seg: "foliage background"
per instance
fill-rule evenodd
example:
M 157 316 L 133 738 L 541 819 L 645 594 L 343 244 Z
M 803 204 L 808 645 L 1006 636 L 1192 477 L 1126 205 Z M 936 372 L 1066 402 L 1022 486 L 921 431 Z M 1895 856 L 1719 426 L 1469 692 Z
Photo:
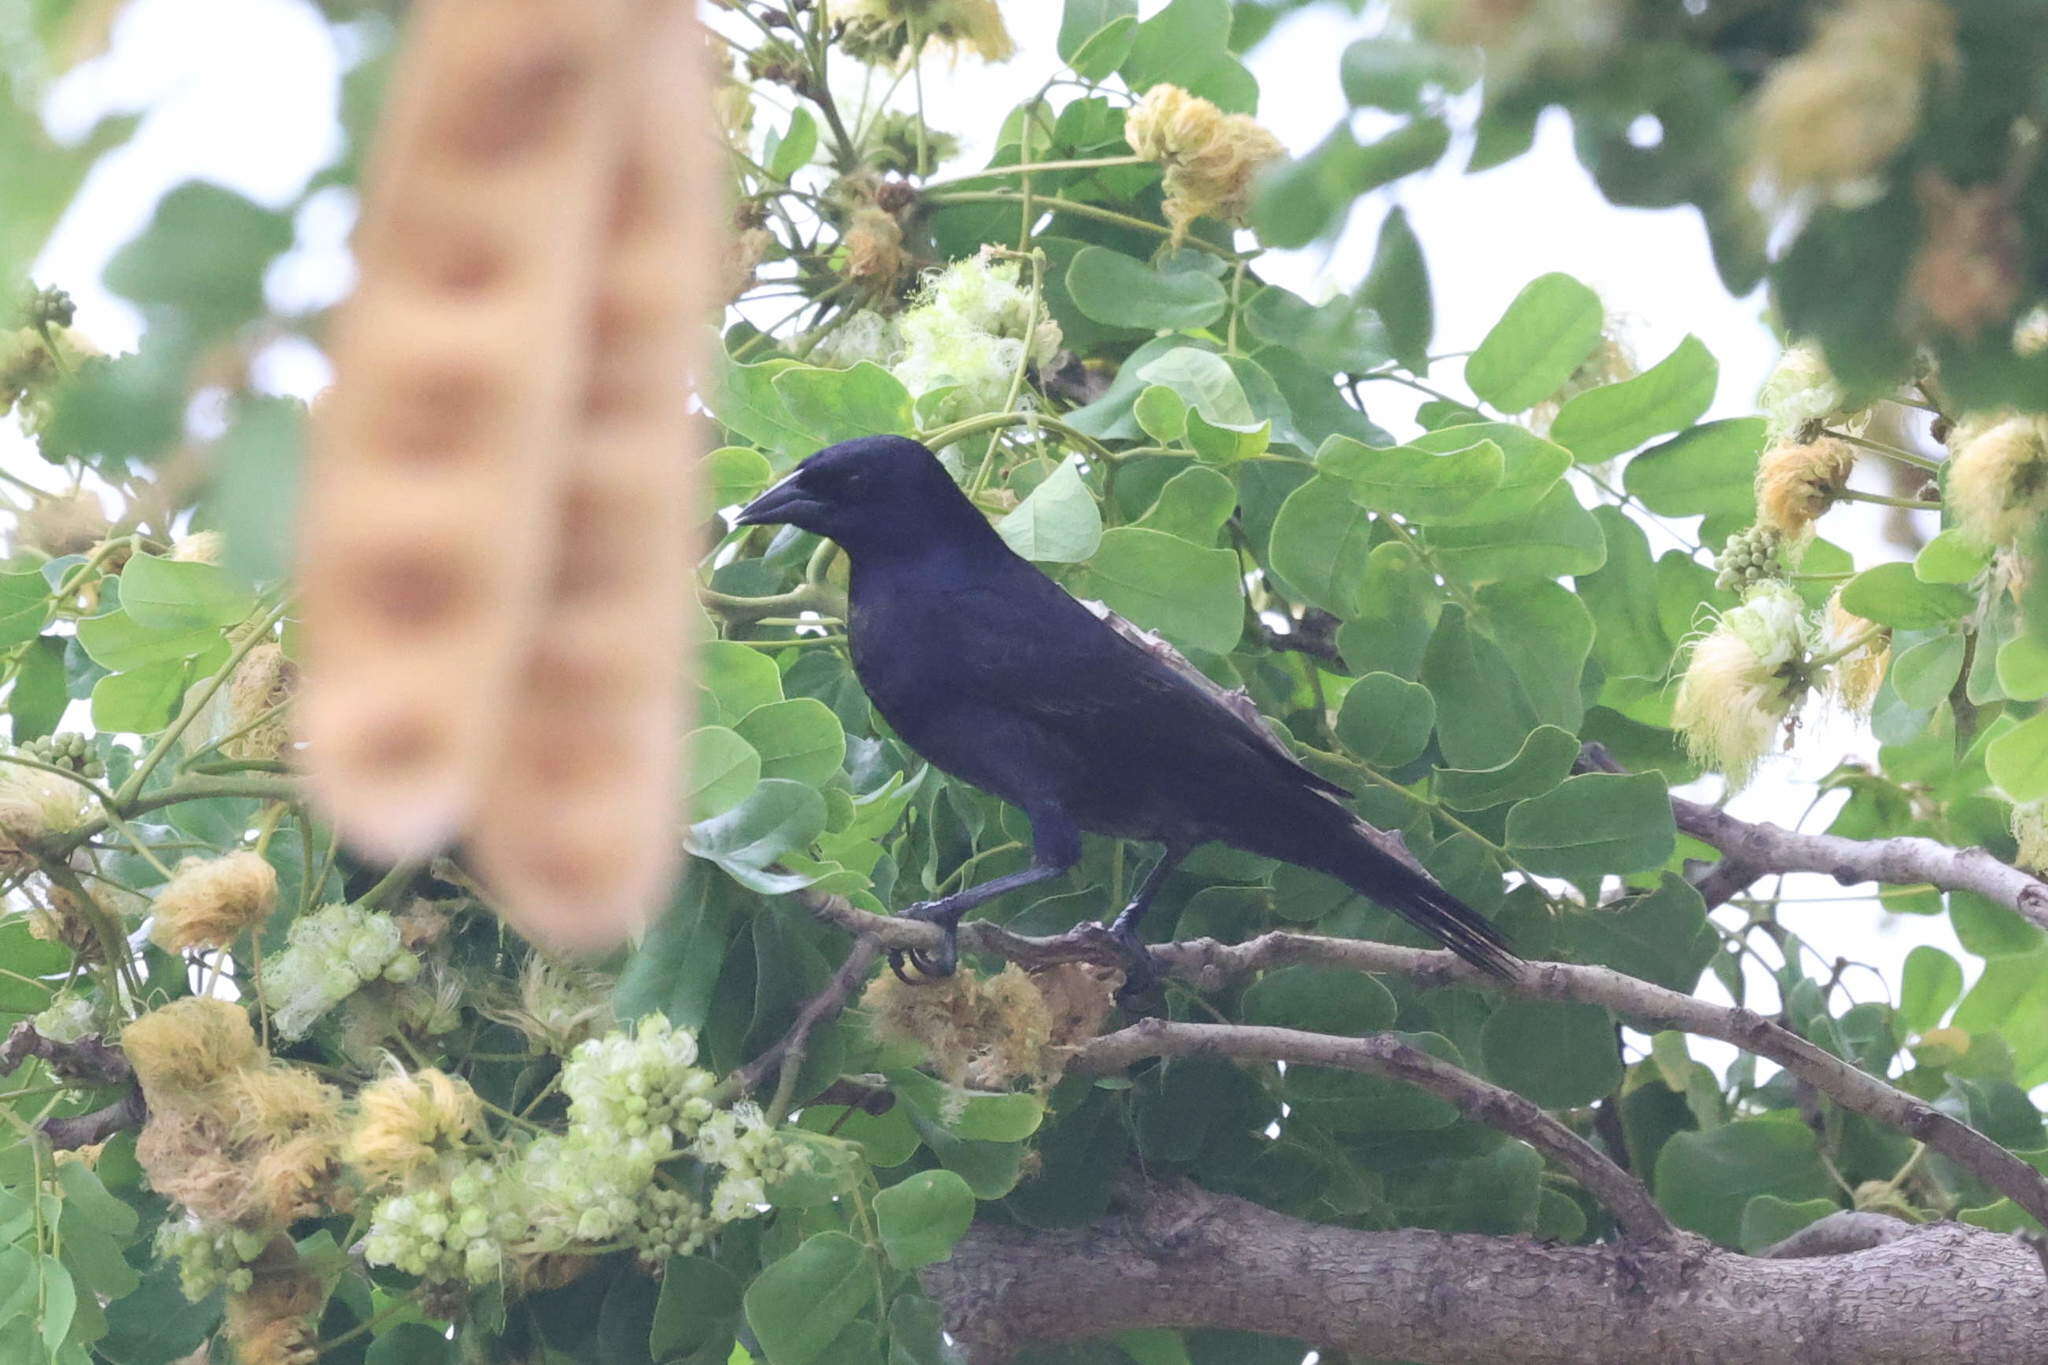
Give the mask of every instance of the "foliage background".
M 1877 976 L 1837 965 L 1863 945 L 1808 951 L 1773 897 L 1707 915 L 1661 793 L 1699 776 L 1668 728 L 1681 647 L 1732 595 L 1714 588 L 1710 550 L 1750 521 L 1764 422 L 1711 404 L 1729 388 L 1709 349 L 1657 325 L 1640 375 L 1577 395 L 1540 434 L 1514 419 L 1576 381 L 1608 318 L 1570 279 L 1469 291 L 1423 213 L 1360 215 L 1373 249 L 1328 303 L 1287 295 L 1211 220 L 1188 249 L 1164 252 L 1156 169 L 1122 164 L 1034 174 L 1030 192 L 1072 203 L 1019 239 L 1019 199 L 928 199 L 902 223 L 912 263 L 832 297 L 897 307 L 916 273 L 991 243 L 1045 253 L 1020 267 L 1099 381 L 1027 374 L 1043 422 L 986 403 L 952 424 L 961 471 L 1052 572 L 1163 634 L 1277 720 L 1455 889 L 1509 926 L 1525 954 L 1606 965 L 1680 991 L 1726 992 L 2029 1155 L 2048 1147 L 2034 1097 L 2048 1074 L 2040 931 L 1993 904 L 1921 889 L 1888 892 L 1887 910 L 1942 918 L 1961 946 Z M 145 323 L 138 348 L 49 385 L 31 483 L 103 491 L 120 525 L 66 556 L 19 536 L 4 580 L 14 741 L 90 720 L 114 823 L 45 831 L 18 856 L 19 911 L 0 921 L 0 1009 L 41 1014 L 64 985 L 109 1036 L 132 1014 L 256 965 L 253 940 L 213 962 L 142 947 L 131 982 L 63 937 L 65 876 L 86 875 L 128 933 L 179 855 L 239 847 L 259 828 L 285 907 L 261 932 L 274 953 L 296 917 L 329 900 L 385 909 L 403 892 L 438 900 L 460 928 L 424 959 L 454 994 L 454 1028 L 411 995 L 384 1021 L 391 1051 L 465 1074 L 487 1100 L 559 1126 L 544 1092 L 568 1041 L 510 1034 L 482 1009 L 530 969 L 448 867 L 400 888 L 334 854 L 274 763 L 223 759 L 201 704 L 239 650 L 279 627 L 298 406 L 276 395 L 317 374 L 317 313 L 333 286 L 306 263 L 335 244 L 389 29 L 374 7 L 339 6 L 345 134 L 310 183 L 251 198 L 201 182 L 177 187 L 108 263 L 105 282 Z M 897 1104 L 881 1117 L 810 1103 L 798 1121 L 857 1144 L 843 1183 L 807 1186 L 649 1280 L 625 1250 L 583 1249 L 593 1268 L 561 1290 L 415 1296 L 411 1278 L 349 1260 L 363 1210 L 288 1229 L 333 1292 L 317 1327 L 332 1360 L 429 1361 L 499 1349 L 550 1359 L 925 1361 L 943 1351 L 914 1273 L 975 1218 L 1046 1228 L 1103 1212 L 1128 1160 L 1323 1221 L 1602 1239 L 1608 1214 L 1522 1142 L 1374 1077 L 1181 1059 L 1118 1078 L 950 1101 L 856 1011 L 818 1036 L 781 1109 L 845 1074 L 881 1080 Z M 1018 817 L 917 764 L 871 718 L 835 640 L 835 564 L 798 536 L 733 537 L 705 564 L 720 640 L 707 650 L 690 876 L 668 921 L 617 970 L 620 1019 L 657 1009 L 700 1035 L 708 1065 L 725 1074 L 780 1037 L 847 947 L 783 893 L 805 884 L 878 910 L 1022 858 Z M 1545 1105 L 1628 1161 L 1678 1223 L 1749 1251 L 1844 1205 L 2018 1228 L 2027 1216 L 1964 1170 L 1738 1056 L 1616 1030 L 1609 1012 L 1293 967 L 1202 1002 L 1177 992 L 1174 1017 L 1274 1022 L 1344 1034 L 1387 1029 Z M 1969 550 L 1911 567 L 1840 507 L 1799 566 L 1806 603 L 1889 558 L 1857 602 L 1927 669 L 1879 696 L 1874 771 L 1841 770 L 1817 819 L 1860 838 L 1912 831 L 2013 856 L 2007 796 L 2035 797 L 2038 682 L 2023 618 Z M 0 1355 L 167 1362 L 215 1334 L 221 1296 L 187 1307 L 149 1238 L 167 1212 L 118 1134 L 90 1168 L 19 1141 L 0 1154 L 6 1265 Z M 881 368 L 826 369 L 781 355 L 796 321 L 767 339 L 739 326 L 714 408 L 731 441 L 711 461 L 721 506 L 742 500 L 819 443 L 872 431 L 946 427 Z M 1117 4 L 1070 4 L 1056 46 L 1117 90 L 1165 79 L 1249 109 L 1248 77 L 1227 49 L 1260 36 L 1265 9 L 1181 0 L 1133 26 Z M 1237 940 L 1274 926 L 1407 942 L 1387 915 L 1295 871 L 1211 849 L 1172 881 L 1156 918 L 1160 934 Z M 761 81 L 747 193 L 793 206 L 811 296 L 843 280 L 844 209 L 827 199 L 828 122 Z M 68 148 L 12 115 L 0 267 L 20 279 L 99 151 L 135 131 L 119 118 Z M 1436 162 L 1348 150 L 1342 135 L 1276 181 L 1254 217 L 1269 242 L 1314 243 L 1360 195 Z M 1053 116 L 969 139 L 999 162 L 1123 157 L 1121 93 L 1094 103 L 1054 86 Z M 1432 92 L 1473 59 L 1389 29 L 1393 105 L 1356 116 L 1369 148 L 1389 129 L 1471 119 L 1478 96 Z M 1120 849 L 1100 843 L 1051 896 L 995 909 L 1017 931 L 1053 932 L 1113 905 L 1132 874 Z M 1642 112 L 1615 71 L 1677 39 L 1624 24 L 1608 64 L 1580 67 L 1554 91 L 1586 124 L 1625 131 Z M 1191 1330 L 1066 1349 L 1044 1360 L 1299 1360 L 1304 1347 Z M 112 8 L 43 4 L 7 49 L 16 98 L 28 99 Z M 20 1123 L 98 1111 L 121 1087 L 70 1085 L 32 1060 L 0 1081 Z M 1484 322 L 1495 365 L 1431 364 L 1430 300 Z M 355 1086 L 376 1073 L 357 1036 L 324 1030 L 280 1054 Z M 1605 741 L 1637 775 L 1566 777 L 1577 739 Z M 227 531 L 221 567 L 175 560 L 178 540 L 211 525 Z M 1879 354 L 1847 365 L 1875 391 L 1910 377 Z M 1685 115 L 1732 137 L 1734 94 Z M 1349 407 L 1333 375 L 1372 378 Z M 1797 47 L 1792 31 L 1760 41 L 1768 58 Z M 66 285 L 61 253 L 32 272 Z M 1984 768 L 2002 741 L 2004 788 Z

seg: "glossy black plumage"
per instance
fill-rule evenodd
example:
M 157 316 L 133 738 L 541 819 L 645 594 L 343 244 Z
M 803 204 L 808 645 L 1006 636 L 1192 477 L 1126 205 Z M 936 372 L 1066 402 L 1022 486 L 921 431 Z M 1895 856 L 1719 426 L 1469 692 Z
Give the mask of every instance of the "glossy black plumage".
M 1143 978 L 1151 965 L 1136 942 L 1136 923 L 1164 877 L 1194 846 L 1212 840 L 1328 873 L 1399 914 L 1481 968 L 1505 975 L 1515 962 L 1498 930 L 1422 872 L 1404 863 L 1339 800 L 1350 794 L 1300 765 L 1263 726 L 1097 616 L 1007 546 L 928 449 L 906 438 L 872 436 L 823 449 L 742 511 L 742 523 L 789 523 L 836 540 L 847 553 L 851 572 L 848 628 L 855 669 L 872 702 L 907 744 L 938 767 L 1021 808 L 1032 823 L 1032 867 L 905 911 L 947 926 L 996 895 L 1057 876 L 1078 862 L 1082 831 L 1159 843 L 1165 855 L 1112 927 Z M 952 968 L 951 933 L 945 950 L 929 968 Z

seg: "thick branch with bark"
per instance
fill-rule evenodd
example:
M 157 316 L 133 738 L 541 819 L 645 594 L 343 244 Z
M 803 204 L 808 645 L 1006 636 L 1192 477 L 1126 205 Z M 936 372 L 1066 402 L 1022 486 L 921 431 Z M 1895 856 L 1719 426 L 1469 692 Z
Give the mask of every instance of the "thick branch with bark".
M 1678 829 L 1721 850 L 1728 860 L 1717 873 L 1719 886 L 1731 894 L 1741 886 L 1727 887 L 1734 878 L 1747 874 L 1744 886 L 1766 875 L 1794 872 L 1825 873 L 1844 886 L 1871 882 L 1898 886 L 1931 885 L 1945 891 L 1969 891 L 2014 911 L 2038 926 L 2048 930 L 2048 884 L 2017 868 L 1999 861 L 1980 847 L 1956 848 L 1928 838 L 1903 836 L 1871 841 L 1788 830 L 1769 823 L 1745 821 L 1717 808 L 1675 796 L 1670 800 Z M 1600 744 L 1583 745 L 1580 766 L 1583 770 L 1624 771 Z
M 1448 1101 L 1472 1119 L 1519 1138 L 1556 1161 L 1614 1213 L 1617 1223 L 1633 1237 L 1654 1240 L 1672 1237 L 1676 1230 L 1640 1182 L 1529 1099 L 1483 1080 L 1388 1034 L 1342 1037 L 1277 1027 L 1186 1023 L 1147 1018 L 1122 1030 L 1093 1039 L 1072 1059 L 1071 1068 L 1090 1074 L 1118 1072 L 1145 1058 L 1208 1055 L 1317 1065 L 1371 1074 L 1408 1083 Z
M 1955 1224 L 1932 1225 L 1853 1254 L 1792 1259 L 1744 1258 L 1686 1236 L 1656 1245 L 1544 1246 L 1527 1240 L 1410 1230 L 1367 1232 L 1301 1221 L 1254 1204 L 1183 1185 L 1150 1189 L 1129 1212 L 1080 1229 L 1036 1232 L 979 1223 L 923 1278 L 973 1365 L 1001 1365 L 1025 1342 L 1071 1340 L 1138 1328 L 1204 1325 L 1306 1340 L 1320 1348 L 1441 1365 L 1509 1361 L 1532 1365 L 1686 1365 L 1738 1361 L 1746 1365 L 2048 1365 L 2048 1284 L 2028 1247 L 2013 1238 Z

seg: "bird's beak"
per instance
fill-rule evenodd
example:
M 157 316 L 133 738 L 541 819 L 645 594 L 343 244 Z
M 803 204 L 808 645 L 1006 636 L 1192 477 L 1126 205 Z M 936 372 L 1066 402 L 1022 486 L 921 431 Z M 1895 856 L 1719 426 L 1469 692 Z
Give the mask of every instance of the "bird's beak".
M 801 522 L 808 514 L 823 510 L 823 503 L 807 495 L 797 476 L 791 476 L 764 492 L 742 509 L 737 518 L 737 525 L 750 525 Z

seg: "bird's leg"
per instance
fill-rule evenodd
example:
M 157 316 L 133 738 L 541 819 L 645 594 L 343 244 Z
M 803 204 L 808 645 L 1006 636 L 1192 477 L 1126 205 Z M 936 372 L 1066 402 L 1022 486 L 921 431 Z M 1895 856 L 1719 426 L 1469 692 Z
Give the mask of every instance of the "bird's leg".
M 1062 815 L 1052 812 L 1032 813 L 1033 859 L 1031 866 L 961 890 L 936 900 L 914 904 L 897 913 L 901 916 L 936 924 L 943 930 L 939 948 L 930 953 L 914 949 L 889 951 L 890 969 L 907 984 L 916 984 L 902 967 L 906 959 L 926 978 L 941 978 L 952 974 L 957 966 L 957 927 L 965 913 L 1003 894 L 1058 877 L 1078 863 L 1081 851 L 1079 831 Z
M 1163 883 L 1188 854 L 1189 848 L 1168 845 L 1138 888 L 1131 901 L 1116 917 L 1109 927 L 1109 935 L 1126 957 L 1126 979 L 1117 992 L 1120 1003 L 1152 994 L 1161 979 L 1157 963 L 1138 936 L 1138 926 Z

